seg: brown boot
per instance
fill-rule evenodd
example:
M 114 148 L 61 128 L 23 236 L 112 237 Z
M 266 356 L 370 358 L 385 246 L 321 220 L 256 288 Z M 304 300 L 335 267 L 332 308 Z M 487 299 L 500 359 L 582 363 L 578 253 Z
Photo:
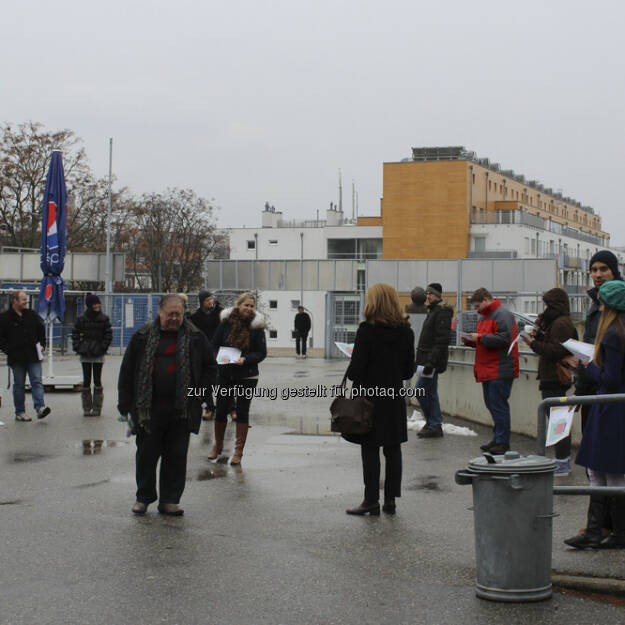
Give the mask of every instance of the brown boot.
M 99 387 L 95 387 L 94 386 L 92 416 L 100 416 L 101 414 L 103 403 L 103 387 Z
M 83 413 L 84 417 L 89 417 L 93 416 L 92 410 L 93 406 L 93 399 L 92 394 L 90 388 L 81 390 L 81 397 Z
M 250 426 L 245 423 L 240 423 L 236 422 L 236 439 L 233 456 L 230 463 L 232 465 L 240 465 L 247 436 L 248 432 Z
M 210 453 L 208 457 L 209 460 L 216 460 L 221 453 L 223 449 L 223 445 L 226 427 L 227 427 L 227 421 L 220 421 L 214 420 L 214 430 L 215 440 L 213 448 Z

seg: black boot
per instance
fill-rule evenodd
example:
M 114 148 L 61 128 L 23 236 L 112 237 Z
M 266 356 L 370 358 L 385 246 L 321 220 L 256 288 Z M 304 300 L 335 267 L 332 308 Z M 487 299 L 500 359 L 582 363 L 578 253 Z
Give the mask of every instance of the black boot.
M 590 499 L 587 516 L 587 525 L 584 532 L 565 540 L 564 543 L 577 549 L 596 549 L 601 546 L 602 536 L 602 529 L 607 512 L 606 507 L 606 498 L 602 496 L 593 495 Z
M 103 402 L 103 387 L 101 386 L 94 387 L 93 400 L 93 408 L 92 412 L 93 416 L 100 416 L 102 408 Z
M 83 414 L 86 417 L 94 416 L 92 414 L 93 400 L 90 386 L 89 388 L 84 388 L 81 392 L 81 398 Z
M 601 548 L 610 549 L 620 549 L 625 548 L 625 499 L 621 497 L 611 497 L 609 509 L 612 525 L 612 533 L 601 542 Z
M 380 516 L 380 507 L 379 502 L 373 502 L 371 503 L 364 500 L 358 507 L 345 510 L 348 515 L 364 515 L 369 514 L 372 516 Z

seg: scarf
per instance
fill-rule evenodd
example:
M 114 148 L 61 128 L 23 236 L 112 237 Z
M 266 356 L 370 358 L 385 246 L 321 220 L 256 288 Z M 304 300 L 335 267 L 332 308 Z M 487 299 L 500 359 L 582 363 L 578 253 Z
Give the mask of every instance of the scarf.
M 137 410 L 137 425 L 149 432 L 150 410 L 152 402 L 154 362 L 160 339 L 161 329 L 160 322 L 158 318 L 149 326 L 145 348 L 138 367 L 137 392 L 136 406 Z M 185 390 L 191 386 L 190 347 L 191 328 L 189 322 L 185 319 L 178 331 L 176 349 L 176 391 L 175 406 L 176 412 L 183 419 L 188 418 L 188 410 Z
M 249 350 L 250 338 L 250 329 L 252 321 L 252 318 L 243 317 L 237 308 L 234 308 L 230 314 L 229 319 L 231 326 L 231 330 L 228 337 L 225 342 L 227 346 L 235 347 L 243 353 L 247 352 Z

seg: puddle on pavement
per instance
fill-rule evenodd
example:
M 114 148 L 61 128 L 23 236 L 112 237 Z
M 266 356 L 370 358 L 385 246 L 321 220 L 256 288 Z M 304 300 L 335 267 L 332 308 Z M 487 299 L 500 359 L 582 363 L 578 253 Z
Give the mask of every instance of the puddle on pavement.
M 220 464 L 215 463 L 209 467 L 198 472 L 197 479 L 199 481 L 206 481 L 208 480 L 222 478 L 226 476 L 228 471 L 226 463 Z
M 295 371 L 293 375 L 294 378 L 298 378 L 307 377 L 311 374 L 307 371 Z
M 83 455 L 94 455 L 100 453 L 103 448 L 121 447 L 129 444 L 130 441 L 107 440 L 91 439 L 84 439 L 81 444 L 83 452 Z
M 43 460 L 48 459 L 52 457 L 51 455 L 36 453 L 37 452 L 16 452 L 12 457 L 12 461 L 17 463 L 36 462 Z

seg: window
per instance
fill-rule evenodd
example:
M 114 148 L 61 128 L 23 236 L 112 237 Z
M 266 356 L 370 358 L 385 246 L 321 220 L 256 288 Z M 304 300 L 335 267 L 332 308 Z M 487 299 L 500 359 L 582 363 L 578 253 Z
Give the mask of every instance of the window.
M 486 237 L 477 237 L 477 235 L 474 239 L 474 251 L 479 252 L 485 252 L 486 248 Z
M 255 249 L 256 245 L 255 244 L 255 240 L 247 240 L 247 249 L 250 250 Z
M 269 337 L 270 339 L 274 339 L 278 337 L 278 335 L 277 330 L 274 330 L 270 329 L 269 332 Z
M 278 301 L 276 300 L 269 300 L 269 308 L 272 309 L 277 309 L 278 307 Z
M 268 240 L 268 244 L 272 246 L 274 246 L 278 245 L 278 240 Z
M 300 304 L 300 300 L 291 300 L 291 309 L 296 309 L 298 308 Z
M 525 253 L 528 254 L 530 253 L 530 241 L 529 237 L 525 237 Z

